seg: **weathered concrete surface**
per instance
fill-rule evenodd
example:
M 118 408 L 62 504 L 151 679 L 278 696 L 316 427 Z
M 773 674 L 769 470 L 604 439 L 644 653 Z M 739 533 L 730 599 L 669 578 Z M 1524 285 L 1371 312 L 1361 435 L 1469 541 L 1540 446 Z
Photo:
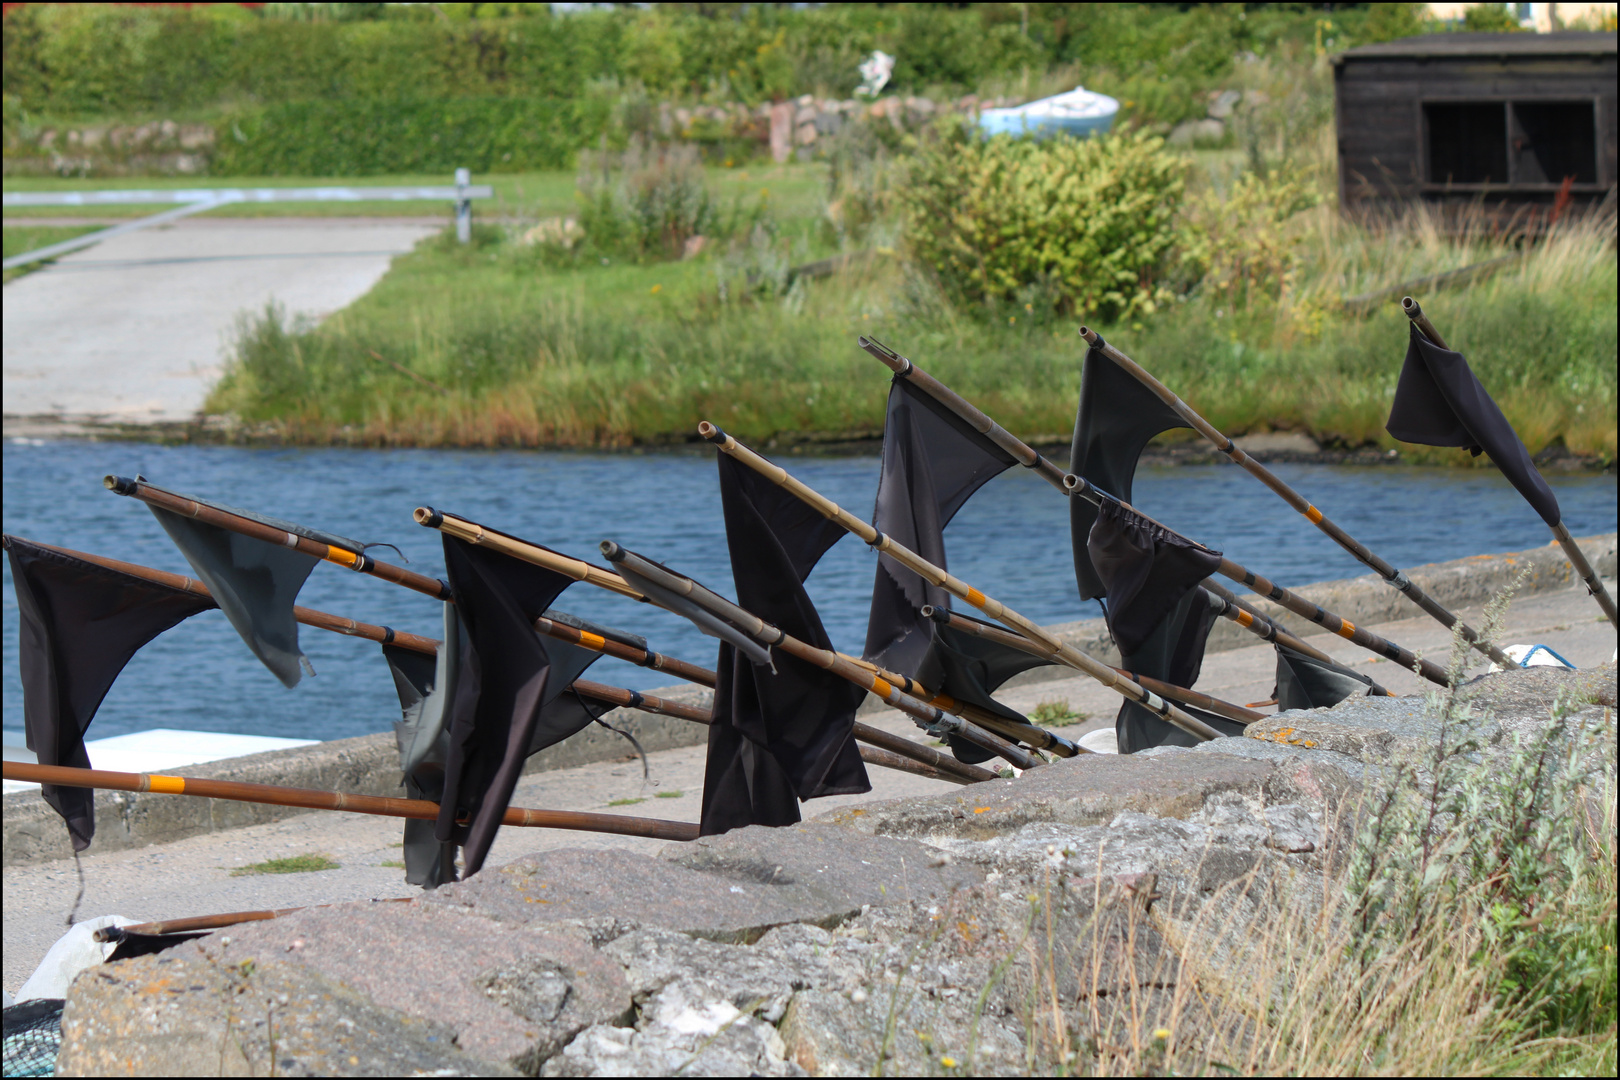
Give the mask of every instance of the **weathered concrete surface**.
M 7 416 L 46 416 L 128 422 L 192 420 L 221 371 L 222 353 L 239 312 L 261 313 L 273 299 L 291 316 L 323 317 L 365 294 L 387 269 L 391 260 L 443 226 L 436 222 L 375 224 L 356 219 L 304 220 L 195 219 L 127 234 L 62 258 L 56 264 L 6 284 L 3 304 L 4 410 Z
M 402 798 L 398 753 L 392 733 L 377 734 L 171 769 L 175 775 Z M 141 847 L 280 820 L 306 813 L 298 808 L 126 792 L 99 791 L 96 796 L 96 850 L 110 851 Z M 4 805 L 4 865 L 11 866 L 69 857 L 72 853 L 59 817 L 35 790 L 7 794 Z M 623 757 L 627 744 L 621 735 L 593 725 L 567 740 L 532 756 L 525 764 L 526 775 Z M 606 722 L 631 733 L 649 753 L 706 740 L 706 728 L 690 721 L 616 708 L 603 716 Z M 656 690 L 653 695 L 707 709 L 712 693 L 689 684 Z
M 287 1071 L 342 1070 L 343 1061 L 314 1055 L 362 1031 L 392 1034 L 388 1068 L 442 1068 L 458 1074 L 512 1067 L 545 1075 L 795 1075 L 1005 1073 L 1052 1068 L 1069 1046 L 1143 1047 L 1160 1027 L 1213 1052 L 1243 1047 L 1266 1004 L 1247 975 L 1260 952 L 1308 937 L 1366 784 L 1409 754 L 1434 750 L 1438 726 L 1419 699 L 1352 699 L 1333 709 L 1282 714 L 1247 737 L 1120 758 L 1084 757 L 1048 765 L 1010 781 L 845 808 L 787 829 L 751 828 L 650 854 L 569 848 L 521 858 L 408 904 L 337 907 L 221 932 L 160 956 L 85 971 L 70 990 L 64 1059 L 74 1069 L 164 1073 L 214 1055 L 251 1010 L 228 1013 L 222 1001 L 280 1001 L 306 1033 L 288 1038 Z M 1554 701 L 1567 701 L 1579 720 L 1612 720 L 1615 666 L 1585 671 L 1512 671 L 1480 678 L 1463 690 L 1484 755 L 1549 726 Z M 448 1036 L 459 1053 L 437 1064 L 424 1055 Z M 225 1066 L 244 1070 L 262 1043 L 252 1042 Z M 1290 930 L 1279 938 L 1266 929 L 1286 917 Z

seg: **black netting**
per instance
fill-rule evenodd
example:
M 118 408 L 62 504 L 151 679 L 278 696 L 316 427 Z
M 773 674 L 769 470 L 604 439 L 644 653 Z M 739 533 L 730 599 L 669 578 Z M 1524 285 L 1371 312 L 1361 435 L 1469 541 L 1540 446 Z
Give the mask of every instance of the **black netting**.
M 3 1076 L 8 1077 L 37 1077 L 54 1075 L 61 1039 L 61 1024 L 64 1001 L 60 999 L 37 999 L 6 1007 L 3 1016 Z

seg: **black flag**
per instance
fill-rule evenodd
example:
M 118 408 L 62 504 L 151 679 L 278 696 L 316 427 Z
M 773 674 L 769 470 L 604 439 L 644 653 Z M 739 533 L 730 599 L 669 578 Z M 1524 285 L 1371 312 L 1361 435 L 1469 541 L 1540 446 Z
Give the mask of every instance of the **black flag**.
M 1051 665 L 1054 661 L 948 626 L 949 613 L 939 612 L 944 618 L 930 621 L 931 644 L 919 665 L 915 677 L 918 682 L 937 693 L 945 693 L 959 702 L 978 706 L 994 714 L 1018 723 L 1029 723 L 1027 718 L 992 698 L 993 692 L 1015 675 L 1038 666 Z M 982 763 L 995 755 L 955 734 L 947 734 L 946 740 L 956 758 L 970 764 Z
M 406 798 L 442 802 L 445 764 L 449 755 L 447 704 L 453 700 L 460 658 L 467 646 L 454 603 L 446 603 L 444 607 L 444 637 L 434 658 L 385 643 L 381 648 L 393 676 L 403 715 L 394 725 Z M 454 880 L 454 843 L 438 841 L 435 821 L 408 819 L 404 822 L 403 851 L 407 883 L 431 889 Z
M 1427 445 L 1467 448 L 1474 455 L 1485 452 L 1514 487 L 1520 492 L 1549 526 L 1557 526 L 1562 519 L 1557 500 L 1531 460 L 1528 451 L 1461 354 L 1434 346 L 1414 325 L 1386 428 L 1398 440 Z
M 1016 462 L 1012 457 L 904 377 L 894 377 L 888 399 L 880 480 L 872 524 L 881 532 L 940 568 L 947 567 L 942 530 L 977 489 Z M 912 675 L 932 640 L 919 610 L 926 605 L 949 611 L 951 596 L 887 556 L 879 555 L 864 658 L 892 671 Z
M 1208 634 L 1217 616 L 1219 602 L 1203 589 L 1194 587 L 1188 591 L 1145 639 L 1128 651 L 1122 646 L 1122 667 L 1133 673 L 1188 688 L 1195 685 L 1200 675 Z M 1126 754 L 1161 745 L 1192 746 L 1201 741 L 1134 701 L 1125 700 L 1116 717 L 1116 738 L 1120 753 Z M 1226 735 L 1241 735 L 1245 725 L 1208 712 L 1181 704 L 1180 708 Z
M 798 800 L 870 791 L 870 784 L 853 735 L 854 714 L 865 693 L 845 679 L 779 651 L 771 653 L 773 668 L 750 663 L 731 644 L 720 646 L 713 722 L 710 729 L 701 820 L 701 834 L 712 835 L 752 824 L 784 826 L 800 820 Z M 818 561 L 844 531 L 796 498 L 724 454 L 718 454 L 720 490 L 738 605 L 815 647 L 831 650 L 832 644 L 802 584 Z
M 298 644 L 298 626 L 292 610 L 300 589 L 319 559 L 297 550 L 239 534 L 147 504 L 250 649 L 286 687 L 297 686 L 303 672 L 314 673 Z M 364 545 L 339 536 L 253 512 L 184 496 L 204 505 L 259 522 L 322 543 L 360 554 Z
M 600 654 L 539 637 L 532 623 L 573 580 L 479 545 L 466 543 L 447 534 L 443 538 L 447 573 L 468 641 L 450 707 L 444 789 L 435 834 L 440 841 L 462 843 L 466 876 L 477 872 L 486 857 L 528 756 L 583 729 L 593 718 L 574 697 L 565 700 L 555 709 L 548 709 Z M 456 824 L 462 815 L 472 818 L 469 825 Z
M 1136 652 L 1186 594 L 1221 565 L 1221 554 L 1178 535 L 1147 519 L 1144 515 L 1106 499 L 1097 511 L 1087 544 L 1088 556 L 1109 596 L 1108 625 L 1122 653 Z
M 19 613 L 19 665 L 24 694 L 24 714 L 27 742 L 40 764 L 87 768 L 90 764 L 83 736 L 115 679 L 135 653 L 151 639 L 190 616 L 217 606 L 211 599 L 146 580 L 6 535 L 3 540 L 11 566 Z M 94 834 L 94 790 L 43 785 L 44 798 L 66 821 L 75 851 L 87 848 Z
M 1131 504 L 1134 473 L 1141 453 L 1152 438 L 1169 429 L 1188 426 L 1169 406 L 1122 368 L 1094 348 L 1088 350 L 1082 371 L 1080 397 L 1071 451 L 1070 471 L 1123 502 Z M 1080 497 L 1070 499 L 1072 541 L 1076 578 L 1083 601 L 1109 595 L 1088 553 L 1087 546 L 1098 508 Z
M 1276 643 L 1277 660 L 1276 677 L 1276 694 L 1279 711 L 1330 707 L 1352 696 L 1366 696 L 1370 691 L 1373 682 L 1364 676 L 1337 666 L 1326 664 Z

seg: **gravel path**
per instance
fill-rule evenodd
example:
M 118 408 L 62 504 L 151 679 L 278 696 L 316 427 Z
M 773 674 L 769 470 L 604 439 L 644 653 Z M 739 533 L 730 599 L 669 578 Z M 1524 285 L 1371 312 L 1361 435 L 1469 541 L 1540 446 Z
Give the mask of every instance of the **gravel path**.
M 73 254 L 5 285 L 3 306 L 4 414 L 135 423 L 191 420 L 220 373 L 222 357 L 239 313 L 260 313 L 273 299 L 290 317 L 322 318 L 365 294 L 386 271 L 392 258 L 442 227 L 441 222 L 369 221 L 362 219 L 195 219 L 126 234 Z

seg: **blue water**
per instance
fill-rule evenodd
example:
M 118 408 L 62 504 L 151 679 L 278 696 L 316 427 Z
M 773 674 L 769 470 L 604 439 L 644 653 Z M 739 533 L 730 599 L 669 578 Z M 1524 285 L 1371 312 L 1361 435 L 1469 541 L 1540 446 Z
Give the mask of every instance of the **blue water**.
M 284 450 L 65 442 L 7 445 L 3 459 L 5 532 L 186 574 L 190 570 L 145 506 L 103 489 L 103 474 L 144 475 L 162 486 L 259 510 L 362 540 L 395 543 L 420 573 L 443 575 L 439 535 L 412 522 L 415 506 L 434 506 L 598 563 L 597 543 L 609 537 L 730 594 L 732 590 L 712 457 L 707 454 L 602 454 L 456 451 Z M 89 735 L 103 737 L 163 727 L 330 739 L 388 730 L 398 704 L 377 645 L 303 627 L 301 641 L 319 675 L 287 691 L 255 660 L 217 610 L 188 619 L 137 654 L 105 700 Z M 1274 470 L 1365 543 L 1399 567 L 1544 544 L 1550 537 L 1538 517 L 1494 471 L 1279 465 Z M 1042 623 L 1096 616 L 1096 605 L 1080 602 L 1073 579 L 1065 501 L 1045 482 L 1017 468 L 982 488 L 946 531 L 952 572 Z M 1145 468 L 1138 474 L 1135 503 L 1161 520 L 1283 584 L 1298 585 L 1366 571 L 1249 476 L 1229 465 Z M 442 618 L 434 600 L 324 563 L 315 569 L 299 599 L 306 606 L 438 637 Z M 836 646 L 860 653 L 876 557 L 851 537 L 831 549 L 808 583 Z M 657 650 L 712 667 L 716 644 L 673 615 L 579 584 L 568 588 L 557 607 L 646 636 Z M 850 510 L 869 515 L 877 484 L 877 458 L 784 458 L 791 472 Z M 1617 491 L 1612 476 L 1549 476 L 1571 530 L 1576 536 L 1615 529 Z M 22 700 L 17 664 L 17 612 L 8 564 L 4 575 L 3 697 L 6 728 L 21 728 Z M 593 666 L 589 678 L 642 690 L 669 683 L 668 676 L 608 658 Z

